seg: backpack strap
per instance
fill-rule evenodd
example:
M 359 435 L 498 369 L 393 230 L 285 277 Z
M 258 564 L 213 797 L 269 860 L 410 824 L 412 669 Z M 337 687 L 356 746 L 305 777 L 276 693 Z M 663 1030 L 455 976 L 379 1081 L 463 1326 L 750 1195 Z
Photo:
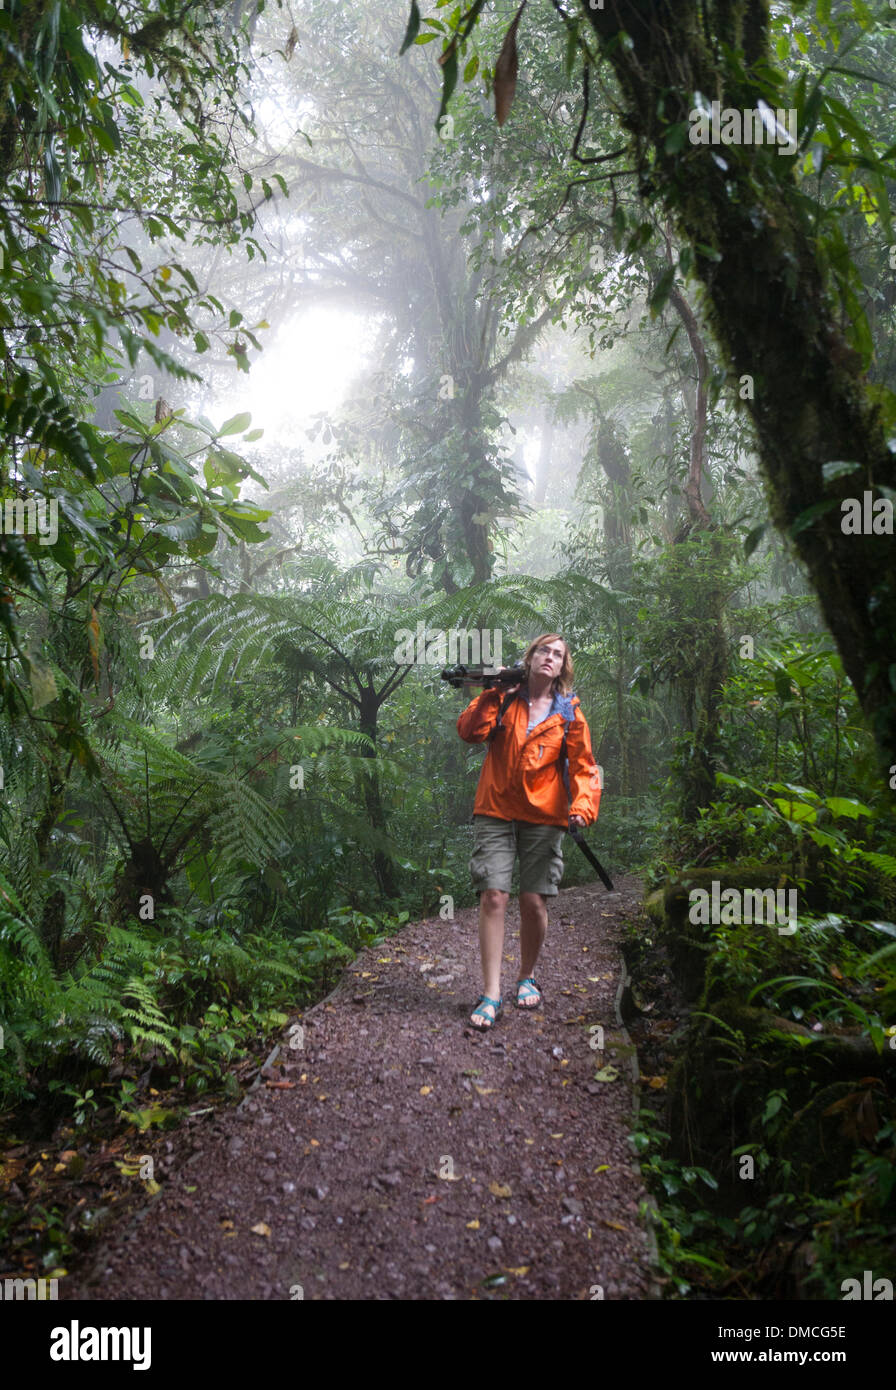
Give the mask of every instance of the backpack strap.
M 488 736 L 488 743 L 492 742 L 498 732 L 503 729 L 503 717 L 509 706 L 519 693 L 519 690 L 514 690 L 505 695 L 500 707 L 496 723 L 494 728 Z
M 569 774 L 569 766 L 567 748 L 567 735 L 572 719 L 564 718 L 564 732 L 559 755 L 558 760 L 560 767 L 562 780 L 566 789 L 568 801 L 571 805 L 571 792 Z
M 563 699 L 567 707 L 562 711 L 564 723 L 564 732 L 558 757 L 558 762 L 563 782 L 566 789 L 569 805 L 572 800 L 569 773 L 569 766 L 567 748 L 567 737 L 569 729 L 575 718 L 575 709 L 571 702 L 576 692 L 572 691 Z

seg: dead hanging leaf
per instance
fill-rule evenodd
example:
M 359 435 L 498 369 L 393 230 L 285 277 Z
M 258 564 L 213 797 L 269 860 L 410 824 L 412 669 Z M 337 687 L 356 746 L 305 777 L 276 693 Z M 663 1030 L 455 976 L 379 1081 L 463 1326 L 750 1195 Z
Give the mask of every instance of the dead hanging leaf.
M 489 1186 L 490 1193 L 499 1198 L 508 1199 L 512 1196 L 511 1188 L 507 1185 L 503 1185 L 493 1181 Z
M 91 606 L 91 617 L 88 623 L 88 644 L 95 682 L 99 683 L 100 676 L 98 659 L 100 642 L 100 627 L 98 615 L 95 608 Z
M 298 33 L 295 25 L 293 25 L 287 38 L 284 51 L 285 60 L 288 62 L 291 58 L 296 47 L 298 39 Z
M 518 71 L 518 57 L 516 43 L 516 34 L 519 21 L 527 0 L 523 0 L 506 34 L 496 63 L 494 77 L 494 87 L 496 120 L 499 127 L 507 120 L 515 95 Z

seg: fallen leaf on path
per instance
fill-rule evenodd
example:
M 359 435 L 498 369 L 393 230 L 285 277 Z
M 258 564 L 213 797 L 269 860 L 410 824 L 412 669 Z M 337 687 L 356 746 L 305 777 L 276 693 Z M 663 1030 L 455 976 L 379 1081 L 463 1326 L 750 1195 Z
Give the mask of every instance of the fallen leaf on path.
M 505 1267 L 507 1273 L 517 1276 L 525 1276 L 529 1271 L 530 1266 L 521 1266 L 519 1267 Z
M 477 1218 L 465 1224 L 467 1229 L 476 1230 L 480 1229 L 480 1222 Z
M 609 1228 L 620 1231 L 625 1231 L 628 1229 L 625 1225 L 604 1219 L 602 1222 L 603 1225 Z
M 251 1232 L 268 1238 L 271 1233 L 270 1228 L 265 1222 L 260 1222 L 251 1228 Z
M 496 1093 L 496 1088 L 492 1088 L 482 1087 L 475 1083 L 474 1084 L 474 1088 L 480 1096 L 484 1096 Z
M 271 1081 L 269 1080 L 264 1083 L 266 1087 L 274 1089 L 290 1089 L 295 1087 L 296 1083 L 292 1081 L 283 1080 L 279 1081 Z
M 496 1182 L 489 1183 L 489 1191 L 496 1197 L 504 1199 L 508 1199 L 512 1196 L 511 1188 L 507 1185 L 503 1185 Z
M 433 1088 L 430 1086 L 424 1086 L 420 1088 L 419 1093 L 423 1096 L 430 1094 Z
M 228 1219 L 224 1219 L 219 1222 L 220 1228 L 225 1230 L 229 1229 L 232 1230 L 234 1227 L 234 1223 Z
M 611 1165 L 607 1164 L 603 1164 L 592 1171 L 596 1174 L 606 1171 L 610 1170 Z
M 423 1206 L 435 1203 L 439 1200 L 439 1195 L 437 1194 L 424 1199 Z
M 338 1268 L 343 1271 L 350 1268 L 349 1262 L 346 1262 L 339 1264 Z
M 607 1065 L 594 1074 L 594 1080 L 600 1082 L 611 1082 L 616 1080 L 620 1074 L 617 1068 L 611 1065 Z
M 645 1076 L 642 1078 L 648 1085 L 652 1089 L 658 1090 L 666 1087 L 668 1079 L 666 1075 L 658 1075 L 650 1077 Z
M 555 1138 L 553 1139 L 558 1139 L 564 1137 L 562 1132 L 557 1133 L 552 1133 L 550 1137 Z

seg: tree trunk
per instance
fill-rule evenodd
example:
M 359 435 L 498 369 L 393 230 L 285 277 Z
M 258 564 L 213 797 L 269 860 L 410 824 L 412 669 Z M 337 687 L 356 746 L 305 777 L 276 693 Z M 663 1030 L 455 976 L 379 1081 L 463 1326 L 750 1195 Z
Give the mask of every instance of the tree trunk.
M 363 774 L 363 789 L 365 806 L 370 823 L 375 831 L 384 836 L 388 833 L 387 817 L 383 806 L 377 766 L 375 762 L 369 773 Z M 376 691 L 371 687 L 363 687 L 361 694 L 359 728 L 371 741 L 375 748 L 364 750 L 364 756 L 375 760 L 378 728 L 378 717 L 379 703 Z M 382 893 L 389 898 L 397 897 L 398 887 L 392 859 L 380 849 L 375 849 L 373 857 L 376 879 Z
M 727 146 L 721 151 L 685 142 L 677 154 L 666 149 L 670 124 L 688 125 L 695 91 L 738 110 L 755 109 L 760 92 L 723 54 L 723 44 L 742 52 L 748 66 L 767 58 L 768 9 L 763 0 L 652 0 L 606 0 L 602 9 L 581 6 L 621 87 L 624 126 L 631 132 L 643 200 L 659 201 L 681 237 L 694 248 L 694 268 L 705 288 L 713 328 L 753 418 L 773 521 L 787 531 L 822 499 L 831 505 L 796 533 L 794 540 L 863 709 L 870 720 L 884 769 L 896 762 L 896 696 L 890 676 L 896 617 L 896 551 L 891 535 L 846 535 L 842 529 L 841 499 L 896 486 L 896 463 L 888 448 L 884 423 L 866 388 L 862 360 L 845 339 L 818 260 L 816 229 L 783 154 L 773 146 Z M 856 461 L 857 471 L 826 481 L 822 464 L 834 460 Z

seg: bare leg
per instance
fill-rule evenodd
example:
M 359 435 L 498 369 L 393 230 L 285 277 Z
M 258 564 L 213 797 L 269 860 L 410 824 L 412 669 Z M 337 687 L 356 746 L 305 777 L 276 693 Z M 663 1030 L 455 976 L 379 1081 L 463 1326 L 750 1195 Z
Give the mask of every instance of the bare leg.
M 505 914 L 509 893 L 488 889 L 480 893 L 479 914 L 479 936 L 485 995 L 495 999 L 500 998 L 502 953 L 504 940 Z M 493 1020 L 495 1012 L 493 1006 L 483 1005 L 476 1012 L 478 1016 Z
M 520 932 L 521 964 L 519 979 L 533 976 L 536 964 L 544 942 L 548 922 L 547 901 L 545 896 L 537 893 L 527 892 L 519 895 L 521 927 Z M 532 1007 L 534 1003 L 523 1000 L 523 1006 Z

